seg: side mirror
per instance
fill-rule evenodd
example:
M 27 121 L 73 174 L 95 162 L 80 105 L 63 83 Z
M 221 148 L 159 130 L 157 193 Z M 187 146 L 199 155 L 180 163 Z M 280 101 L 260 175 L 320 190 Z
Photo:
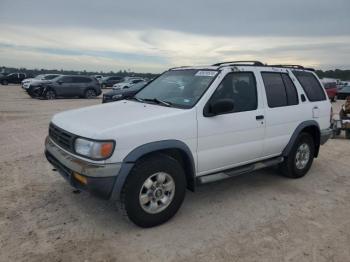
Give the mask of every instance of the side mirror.
M 228 98 L 224 99 L 219 99 L 214 101 L 209 104 L 204 112 L 204 116 L 208 116 L 207 117 L 228 113 L 233 111 L 234 107 L 234 103 L 232 99 L 226 99 Z

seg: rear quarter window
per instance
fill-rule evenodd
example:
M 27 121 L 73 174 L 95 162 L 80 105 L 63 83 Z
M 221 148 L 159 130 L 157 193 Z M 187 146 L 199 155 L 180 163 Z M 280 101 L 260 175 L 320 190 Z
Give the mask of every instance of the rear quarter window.
M 317 79 L 312 73 L 304 71 L 298 71 L 294 70 L 293 73 L 294 74 L 304 90 L 309 100 L 313 102 L 316 101 L 321 101 L 326 100 L 326 96 L 320 83 Z

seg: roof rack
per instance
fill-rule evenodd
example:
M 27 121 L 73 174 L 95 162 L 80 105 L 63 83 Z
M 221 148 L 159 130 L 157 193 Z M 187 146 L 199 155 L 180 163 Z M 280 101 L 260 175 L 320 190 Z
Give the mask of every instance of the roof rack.
M 242 65 L 259 66 L 264 66 L 264 64 L 262 62 L 258 61 L 246 60 L 248 61 L 233 61 L 217 63 L 212 65 L 213 66 L 221 66 L 226 65 L 224 66 L 228 65 L 226 66 L 233 65 Z
M 315 71 L 315 69 L 311 68 L 306 68 L 300 65 L 290 65 L 284 64 L 286 65 L 281 64 L 279 65 L 267 65 L 271 67 L 287 68 L 301 69 L 306 70 Z

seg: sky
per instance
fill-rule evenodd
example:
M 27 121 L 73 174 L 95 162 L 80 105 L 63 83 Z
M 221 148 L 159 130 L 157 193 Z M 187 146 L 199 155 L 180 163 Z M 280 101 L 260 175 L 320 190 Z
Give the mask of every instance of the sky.
M 350 0 L 247 0 L 243 1 L 225 0 L 171 0 L 124 1 L 114 0 L 100 0 L 96 1 L 80 0 L 33 0 L 29 1 L 17 0 L 0 0 L 0 66 L 35 68 L 99 71 L 109 71 L 130 70 L 136 72 L 149 72 L 158 73 L 175 66 L 194 65 L 206 65 L 224 61 L 241 60 L 256 60 L 272 64 L 300 64 L 321 69 L 350 69 Z

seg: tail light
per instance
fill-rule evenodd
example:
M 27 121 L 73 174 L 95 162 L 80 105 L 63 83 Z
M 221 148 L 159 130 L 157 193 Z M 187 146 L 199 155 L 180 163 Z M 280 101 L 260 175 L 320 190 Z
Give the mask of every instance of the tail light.
M 331 105 L 330 112 L 330 123 L 332 126 L 333 114 L 333 109 Z

